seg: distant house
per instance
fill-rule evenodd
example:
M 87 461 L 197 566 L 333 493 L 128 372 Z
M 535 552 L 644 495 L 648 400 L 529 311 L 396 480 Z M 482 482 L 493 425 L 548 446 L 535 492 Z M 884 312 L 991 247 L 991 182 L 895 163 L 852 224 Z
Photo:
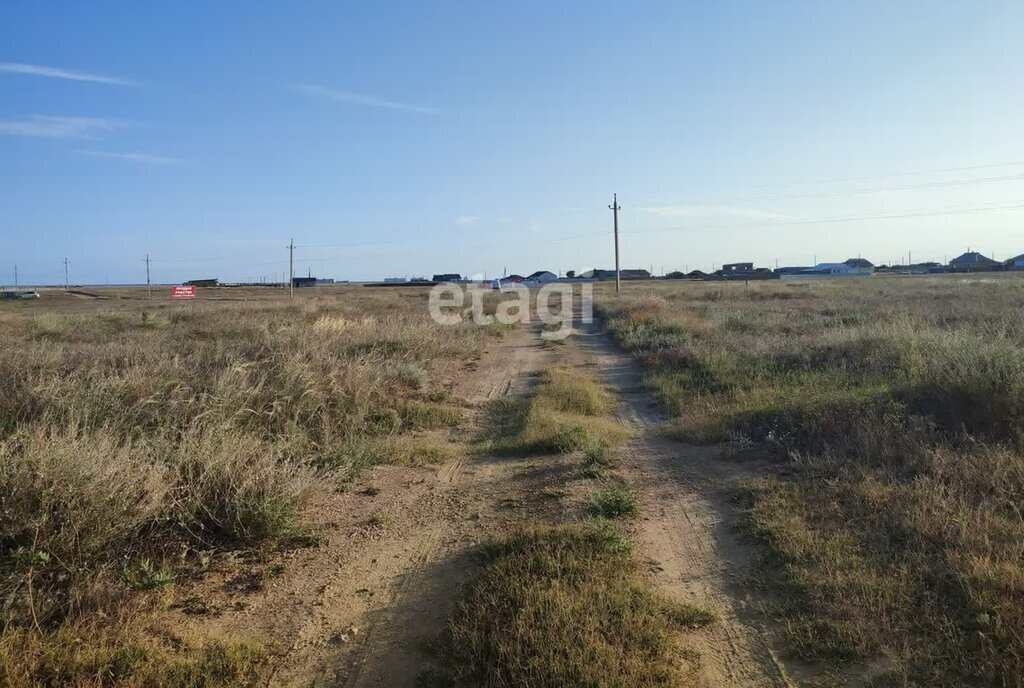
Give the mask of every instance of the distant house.
M 317 286 L 317 278 L 313 277 L 294 277 L 292 281 L 292 286 L 296 288 L 312 288 Z
M 578 277 L 600 280 L 614 280 L 617 272 L 613 269 L 595 269 L 578 273 Z M 622 280 L 644 280 L 651 279 L 651 274 L 648 270 L 642 269 L 621 269 L 619 273 Z
M 1002 264 L 977 252 L 973 252 L 969 251 L 951 260 L 949 264 L 950 271 L 963 272 L 990 271 L 1001 269 Z
M 864 274 L 870 274 L 874 272 L 875 266 L 868 260 L 861 258 L 851 258 L 842 263 L 845 265 Z
M 782 276 L 799 274 L 813 269 L 807 266 L 787 266 L 774 269 L 775 274 Z
M 549 271 L 545 271 L 537 271 L 526 277 L 524 281 L 527 283 L 536 284 L 543 284 L 557 281 L 558 277 L 555 273 Z
M 183 283 L 183 286 L 208 287 L 215 287 L 219 285 L 219 281 L 216 277 L 211 279 L 202 279 L 190 280 Z
M 754 264 L 751 262 L 740 262 L 742 263 L 724 264 L 721 269 L 722 276 L 743 275 L 754 272 Z
M 450 282 L 458 282 L 462 280 L 461 275 L 457 273 L 442 273 L 433 275 L 432 281 L 441 283 Z
M 874 273 L 874 265 L 861 258 L 851 259 L 841 263 L 821 263 L 810 268 L 796 269 L 784 268 L 775 272 L 783 279 L 853 277 L 869 276 Z
M 1004 263 L 1008 269 L 1015 270 L 1024 270 L 1024 253 L 1015 257 L 1009 259 Z
M 715 276 L 731 281 L 740 281 L 774 279 L 778 276 L 767 268 L 754 268 L 754 264 L 750 262 L 745 262 L 741 263 L 724 264 L 721 269 L 715 272 Z

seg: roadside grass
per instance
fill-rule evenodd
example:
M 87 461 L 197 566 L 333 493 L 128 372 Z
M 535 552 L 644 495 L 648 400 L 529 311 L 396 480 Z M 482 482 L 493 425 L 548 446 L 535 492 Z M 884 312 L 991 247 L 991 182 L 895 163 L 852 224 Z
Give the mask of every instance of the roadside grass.
M 545 372 L 532 393 L 525 396 L 501 400 L 492 406 L 488 426 L 492 451 L 496 453 L 520 455 L 581 452 L 587 456 L 603 456 L 607 449 L 618 445 L 629 437 L 628 431 L 608 416 L 613 408 L 613 401 L 609 392 L 584 372 L 574 369 L 559 367 Z
M 24 630 L 7 631 L 0 638 L 0 685 L 23 688 L 92 688 L 98 686 L 117 686 L 127 688 L 233 688 L 263 685 L 261 680 L 268 663 L 268 654 L 256 643 L 220 641 L 203 644 L 180 643 L 176 646 L 159 643 L 138 629 L 127 630 L 122 623 L 115 632 L 106 624 L 69 624 L 50 634 L 40 634 Z
M 593 515 L 607 518 L 632 517 L 637 515 L 639 508 L 639 500 L 634 490 L 623 484 L 615 484 L 601 488 L 592 496 L 590 506 Z
M 463 445 L 437 438 L 412 435 L 370 436 L 355 435 L 342 443 L 317 454 L 313 460 L 316 466 L 332 470 L 339 479 L 351 479 L 363 469 L 378 465 L 425 466 L 442 464 L 461 455 L 465 450 Z
M 599 310 L 621 346 L 634 353 L 647 370 L 647 384 L 657 392 L 674 418 L 672 433 L 687 441 L 715 443 L 738 439 L 766 447 L 792 466 L 789 479 L 760 480 L 739 491 L 746 530 L 766 545 L 767 556 L 752 581 L 782 594 L 778 611 L 792 653 L 806 659 L 874 666 L 869 677 L 875 684 L 907 686 L 1016 685 L 1024 671 L 1024 616 L 1019 611 L 1024 589 L 1024 477 L 1024 326 L 1015 315 L 1024 303 L 1024 281 L 1010 275 L 982 283 L 955 277 L 804 284 L 766 283 L 747 289 L 732 284 L 655 287 L 599 302 Z
M 481 570 L 451 611 L 441 648 L 441 658 L 445 671 L 433 677 L 436 685 L 473 686 L 504 686 L 508 685 L 606 687 L 617 686 L 695 686 L 693 675 L 679 662 L 679 632 L 709 624 L 715 617 L 705 610 L 672 602 L 652 592 L 638 580 L 638 566 L 628 543 L 609 525 L 529 528 L 483 546 Z
M 205 558 L 240 549 L 266 553 L 308 541 L 303 515 L 314 493 L 350 481 L 362 468 L 385 463 L 414 466 L 442 463 L 463 450 L 439 435 L 463 421 L 462 408 L 449 400 L 451 372 L 476 357 L 491 336 L 500 336 L 505 328 L 441 327 L 429 319 L 425 296 L 353 290 L 325 291 L 298 304 L 272 299 L 210 301 L 189 309 L 138 302 L 102 301 L 68 314 L 21 308 L 16 315 L 5 312 L 0 342 L 0 647 L 13 685 L 191 686 L 244 685 L 260 663 L 248 662 L 244 671 L 231 669 L 239 657 L 188 649 L 160 671 L 141 678 L 103 675 L 97 664 L 62 656 L 62 638 L 76 634 L 75 656 L 101 658 L 118 649 L 115 633 L 78 633 L 99 619 L 120 619 L 120 610 L 174 588 L 174 580 L 200 571 Z M 18 664 L 11 657 L 19 653 L 39 659 Z

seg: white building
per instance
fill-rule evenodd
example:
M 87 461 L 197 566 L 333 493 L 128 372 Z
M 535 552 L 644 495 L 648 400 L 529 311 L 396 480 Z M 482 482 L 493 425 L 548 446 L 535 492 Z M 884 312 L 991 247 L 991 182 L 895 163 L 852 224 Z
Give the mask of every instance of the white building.
M 874 273 L 874 265 L 865 259 L 859 258 L 851 259 L 841 263 L 822 263 L 796 273 L 780 275 L 782 279 L 832 278 L 837 277 L 852 277 L 869 276 Z

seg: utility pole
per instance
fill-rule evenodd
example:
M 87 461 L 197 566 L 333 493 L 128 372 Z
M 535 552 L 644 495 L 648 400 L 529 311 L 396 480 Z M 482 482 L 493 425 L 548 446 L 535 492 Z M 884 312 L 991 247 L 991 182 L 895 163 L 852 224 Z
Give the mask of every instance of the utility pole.
M 613 194 L 613 204 L 608 207 L 613 211 L 614 232 L 615 254 L 616 293 L 620 293 L 621 286 L 620 279 L 620 264 L 619 245 L 618 212 L 620 207 L 617 201 L 617 194 Z
M 289 294 L 290 298 L 294 298 L 294 252 L 295 246 L 292 238 L 288 247 L 289 251 Z
M 64 270 L 65 278 L 65 291 L 69 291 L 68 268 L 68 260 L 66 256 L 63 261 Z
M 146 270 L 147 289 L 148 299 L 151 300 L 152 296 L 151 288 L 150 265 L 151 260 L 149 254 L 146 254 L 145 258 Z
M 14 287 L 16 291 L 18 288 L 18 268 L 16 264 L 14 266 Z

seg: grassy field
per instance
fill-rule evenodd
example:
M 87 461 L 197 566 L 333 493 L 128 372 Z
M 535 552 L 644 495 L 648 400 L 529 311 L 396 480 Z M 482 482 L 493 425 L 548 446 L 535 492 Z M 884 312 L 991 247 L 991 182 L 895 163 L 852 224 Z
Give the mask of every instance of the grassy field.
M 453 369 L 476 357 L 498 328 L 441 328 L 428 318 L 425 290 L 382 291 L 356 288 L 319 289 L 290 303 L 278 290 L 205 290 L 198 304 L 147 302 L 139 290 L 96 291 L 92 296 L 48 292 L 38 301 L 3 305 L 0 318 L 0 684 L 24 686 L 235 686 L 256 680 L 262 661 L 260 648 L 244 642 L 177 648 L 144 633 L 147 611 L 160 604 L 162 588 L 198 569 L 211 553 L 241 550 L 276 550 L 305 544 L 303 507 L 317 490 L 330 490 L 364 466 L 380 463 L 424 463 L 446 458 L 444 443 L 410 436 L 461 422 L 463 407 L 449 396 Z
M 790 467 L 789 477 L 750 481 L 738 489 L 748 531 L 765 544 L 769 554 L 749 583 L 773 591 L 791 655 L 858 666 L 875 686 L 1019 685 L 1024 672 L 1024 358 L 1024 280 L 1016 276 L 947 276 L 798 282 L 629 285 L 624 296 L 599 298 L 601 312 L 620 345 L 633 352 L 647 369 L 647 384 L 659 393 L 674 419 L 668 431 L 677 438 L 697 443 L 726 443 L 722 461 L 741 461 L 766 449 Z
M 673 602 L 653 592 L 622 528 L 648 504 L 615 459 L 635 436 L 614 417 L 615 396 L 567 354 L 568 344 L 536 346 L 560 362 L 541 369 L 528 394 L 496 400 L 476 430 L 482 443 L 448 441 L 471 412 L 451 389 L 503 327 L 439 327 L 428 316 L 425 291 L 336 287 L 307 292 L 291 303 L 276 289 L 208 290 L 197 305 L 145 301 L 143 290 L 100 290 L 84 295 L 49 292 L 41 300 L 0 306 L 0 686 L 226 686 L 263 684 L 273 657 L 252 638 L 200 639 L 162 633 L 151 622 L 180 581 L 202 579 L 210 559 L 241 551 L 264 556 L 317 544 L 308 524 L 309 505 L 328 492 L 338 497 L 365 468 L 382 463 L 410 466 L 443 463 L 464 451 L 567 464 L 566 485 L 549 485 L 544 500 L 564 505 L 560 521 L 489 534 L 471 582 L 452 610 L 440 649 L 443 685 L 689 685 L 684 630 L 714 621 L 708 612 Z M 598 293 L 606 327 L 646 368 L 646 384 L 659 395 L 673 418 L 664 431 L 680 441 L 721 445 L 723 463 L 774 467 L 769 475 L 734 485 L 744 529 L 765 554 L 746 581 L 758 599 L 770 599 L 790 655 L 863 677 L 874 686 L 1019 685 L 1024 671 L 1024 320 L 1024 278 L 992 277 L 880 278 L 813 282 L 628 284 L 621 299 Z

